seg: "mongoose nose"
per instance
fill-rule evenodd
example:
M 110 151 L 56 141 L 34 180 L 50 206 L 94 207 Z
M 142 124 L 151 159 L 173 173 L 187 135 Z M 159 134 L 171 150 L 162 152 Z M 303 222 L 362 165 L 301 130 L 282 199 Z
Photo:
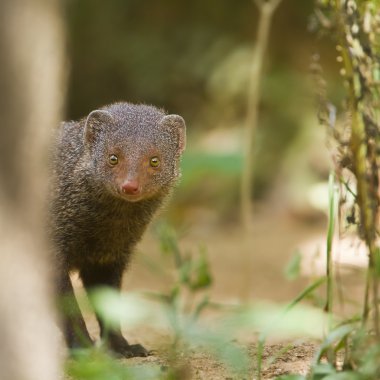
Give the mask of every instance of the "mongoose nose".
M 122 184 L 122 191 L 126 194 L 133 195 L 137 194 L 139 191 L 139 185 L 138 181 L 134 180 L 128 180 Z

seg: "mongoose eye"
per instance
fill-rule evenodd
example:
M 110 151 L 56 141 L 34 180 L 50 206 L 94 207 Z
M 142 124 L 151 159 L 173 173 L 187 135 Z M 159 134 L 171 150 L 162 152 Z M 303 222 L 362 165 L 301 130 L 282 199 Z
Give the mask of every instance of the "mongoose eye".
M 150 166 L 153 167 L 158 167 L 160 165 L 160 161 L 158 157 L 154 156 L 156 157 L 152 157 L 150 160 Z
M 118 157 L 115 155 L 113 154 L 109 156 L 109 163 L 114 166 L 115 165 L 118 163 Z

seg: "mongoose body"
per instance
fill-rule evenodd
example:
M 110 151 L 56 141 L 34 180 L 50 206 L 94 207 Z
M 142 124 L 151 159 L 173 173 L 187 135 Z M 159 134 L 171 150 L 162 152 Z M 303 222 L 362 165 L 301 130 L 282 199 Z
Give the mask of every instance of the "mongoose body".
M 120 288 L 122 275 L 132 252 L 158 208 L 170 193 L 180 173 L 179 162 L 185 146 L 185 122 L 179 115 L 166 115 L 163 111 L 151 106 L 116 103 L 91 112 L 86 118 L 76 122 L 63 123 L 58 132 L 53 161 L 54 178 L 52 190 L 51 225 L 52 238 L 57 258 L 59 294 L 73 297 L 68 313 L 64 318 L 65 337 L 70 348 L 82 345 L 82 339 L 91 341 L 75 300 L 69 276 L 70 271 L 77 269 L 86 290 L 99 286 L 110 286 Z M 126 357 L 147 355 L 147 351 L 140 345 L 130 345 L 122 336 L 120 331 L 114 331 L 107 334 L 107 343 L 112 350 Z M 102 334 L 104 335 L 102 324 L 99 320 Z

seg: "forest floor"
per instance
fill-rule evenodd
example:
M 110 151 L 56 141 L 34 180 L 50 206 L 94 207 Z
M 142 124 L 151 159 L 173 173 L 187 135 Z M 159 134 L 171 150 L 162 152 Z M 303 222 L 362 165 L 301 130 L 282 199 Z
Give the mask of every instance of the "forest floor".
M 314 252 L 323 249 L 324 239 L 327 223 L 324 219 L 312 223 L 291 215 L 287 212 L 274 212 L 260 207 L 250 234 L 243 236 L 241 229 L 235 226 L 213 227 L 206 215 L 195 214 L 194 220 L 206 220 L 201 226 L 198 222 L 195 228 L 190 228 L 179 241 L 180 247 L 186 251 L 196 252 L 200 244 L 206 246 L 213 278 L 213 283 L 209 293 L 212 301 L 225 304 L 235 304 L 240 302 L 265 300 L 273 302 L 288 303 L 298 295 L 311 280 L 305 276 L 290 282 L 284 275 L 284 268 L 296 250 L 309 245 Z M 262 379 L 271 379 L 284 374 L 306 374 L 318 344 L 301 337 L 292 341 L 269 341 L 264 349 Z M 158 239 L 150 231 L 140 244 L 131 266 L 124 279 L 123 288 L 125 292 L 139 290 L 161 292 L 165 293 L 171 289 L 176 272 L 170 271 L 166 278 L 153 272 L 147 263 L 147 258 L 168 267 L 170 266 L 160 251 Z M 164 331 L 158 331 L 148 326 L 141 326 L 131 331 L 125 331 L 125 335 L 132 344 L 137 342 L 154 351 L 154 355 L 144 358 L 127 359 L 127 363 L 142 363 L 159 364 L 165 371 L 169 359 L 164 345 L 171 340 Z M 183 352 L 186 373 L 182 379 L 241 379 L 233 375 L 220 361 L 200 350 Z M 250 379 L 254 379 L 257 347 L 257 333 L 236 342 L 247 348 L 252 364 Z M 90 331 L 96 334 L 97 328 L 94 323 L 94 318 L 87 321 Z M 352 287 L 349 292 L 358 291 L 358 281 L 347 281 Z M 269 366 L 268 358 L 277 357 Z
M 311 342 L 298 340 L 293 342 L 288 342 L 270 343 L 265 346 L 264 352 L 262 357 L 264 362 L 268 359 L 276 357 L 275 361 L 269 365 L 264 365 L 261 373 L 262 379 L 274 379 L 279 376 L 289 374 L 298 374 L 305 375 L 307 374 L 317 346 Z M 202 380 L 206 379 L 215 380 L 231 380 L 256 379 L 256 361 L 257 345 L 254 343 L 249 343 L 245 345 L 252 363 L 249 370 L 250 374 L 249 377 L 241 377 L 230 371 L 226 365 L 219 361 L 212 355 L 201 350 L 182 353 L 183 365 L 181 372 L 181 379 L 187 379 Z M 161 350 L 157 354 L 144 358 L 125 359 L 127 363 L 139 364 L 155 364 L 160 366 L 164 372 L 167 367 L 169 360 L 165 351 Z M 279 355 L 288 345 L 292 345 L 286 351 Z

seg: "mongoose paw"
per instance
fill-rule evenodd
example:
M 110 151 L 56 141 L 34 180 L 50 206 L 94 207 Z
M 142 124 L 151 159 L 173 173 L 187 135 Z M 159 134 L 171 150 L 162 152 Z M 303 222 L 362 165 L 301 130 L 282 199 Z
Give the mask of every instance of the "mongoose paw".
M 150 351 L 149 353 L 143 346 L 139 344 L 134 344 L 136 345 L 128 345 L 121 347 L 113 347 L 112 350 L 118 357 L 123 358 L 144 357 L 146 357 L 150 355 Z
M 132 354 L 132 357 L 146 357 L 150 355 L 150 352 L 143 347 L 143 346 L 139 344 L 134 344 L 136 345 L 131 345 L 130 344 L 129 349 Z
M 109 348 L 120 357 L 128 358 L 137 357 L 145 357 L 149 356 L 150 352 L 143 347 L 142 345 L 138 344 L 130 345 L 123 337 L 117 336 L 113 336 L 109 343 Z

